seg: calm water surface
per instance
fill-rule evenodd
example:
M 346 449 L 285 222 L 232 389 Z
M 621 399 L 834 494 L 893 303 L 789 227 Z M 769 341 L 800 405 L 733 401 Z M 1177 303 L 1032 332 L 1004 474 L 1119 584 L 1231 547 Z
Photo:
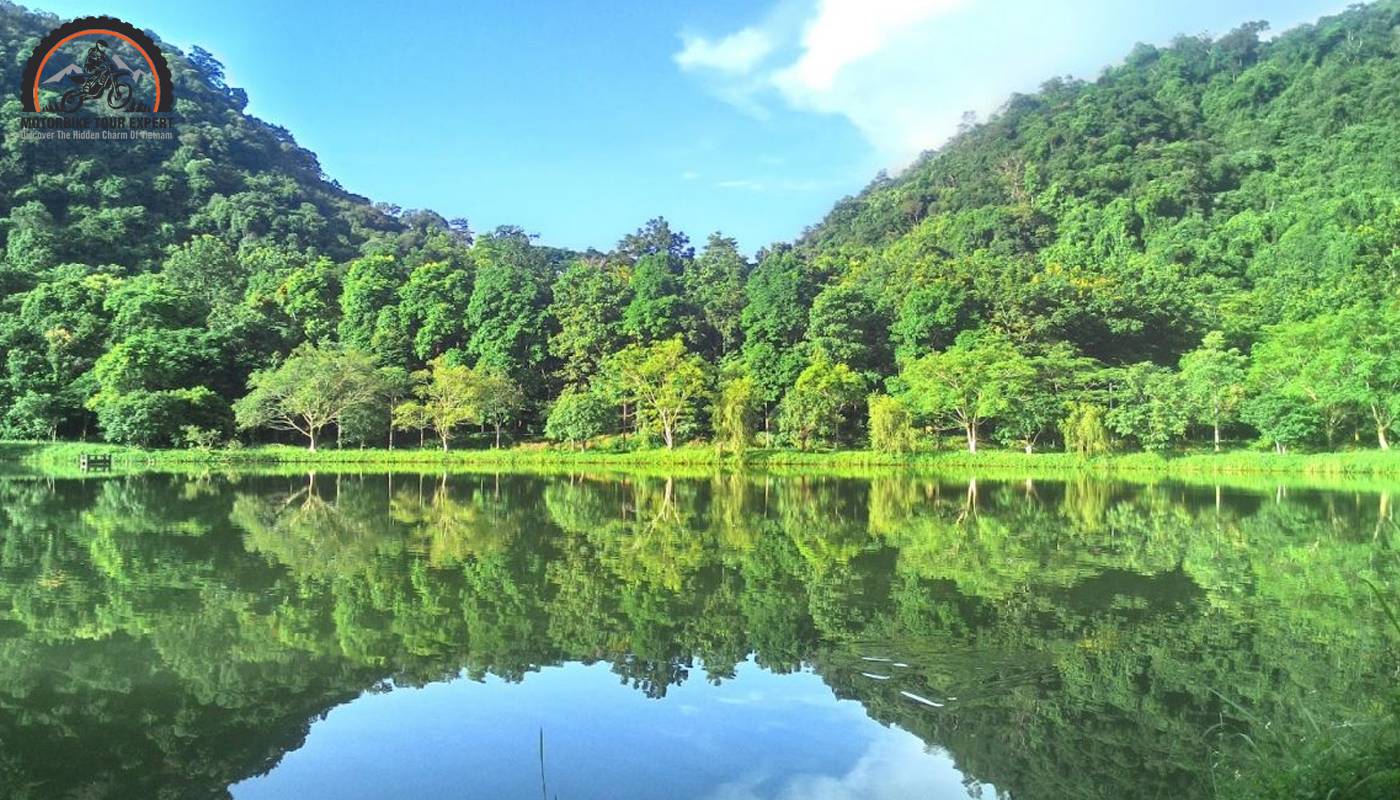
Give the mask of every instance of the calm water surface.
M 709 798 L 1207 798 L 1220 777 L 1269 767 L 1292 735 L 1367 718 L 1394 675 L 1396 638 L 1362 580 L 1400 586 L 1400 538 L 1389 492 L 1069 482 L 913 478 L 320 475 L 147 475 L 63 479 L 0 477 L 0 796 L 11 798 Z

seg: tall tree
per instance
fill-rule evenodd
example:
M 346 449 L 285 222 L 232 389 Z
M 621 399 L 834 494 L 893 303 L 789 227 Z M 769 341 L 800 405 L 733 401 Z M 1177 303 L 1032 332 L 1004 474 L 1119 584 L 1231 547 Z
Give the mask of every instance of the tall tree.
M 968 332 L 959 336 L 955 344 L 945 351 L 932 353 L 908 363 L 902 373 L 913 407 L 942 423 L 952 423 L 962 430 L 969 452 L 977 452 L 982 426 L 989 420 L 1018 413 L 1012 404 L 1034 378 L 1034 370 L 1028 360 L 1002 335 L 983 332 Z
M 719 389 L 712 418 L 716 446 L 741 456 L 749 444 L 754 432 L 754 422 L 758 412 L 757 386 L 751 375 L 741 368 L 733 371 L 724 378 Z
M 642 256 L 633 267 L 629 283 L 631 298 L 623 314 L 623 328 L 632 339 L 640 343 L 650 343 L 686 333 L 691 324 L 690 311 L 685 299 L 681 278 L 682 265 L 679 259 L 664 251 Z
M 708 385 L 707 367 L 703 360 L 687 350 L 682 339 L 678 336 L 649 345 L 631 345 L 613 356 L 607 366 L 624 393 L 636 407 L 641 429 L 658 431 L 667 449 L 672 449 L 678 438 L 693 425 L 697 407 L 704 399 Z
M 505 227 L 480 238 L 473 252 L 477 266 L 476 280 L 467 310 L 467 327 L 471 332 L 465 349 L 478 366 L 487 366 L 501 371 L 519 383 L 529 395 L 538 398 L 545 389 L 544 367 L 551 328 L 546 310 L 549 303 L 549 266 L 546 254 L 532 244 L 529 236 L 520 229 Z
M 1212 427 L 1214 451 L 1221 451 L 1221 427 L 1235 421 L 1244 398 L 1248 359 L 1235 348 L 1226 348 L 1223 332 L 1213 331 L 1206 335 L 1201 346 L 1181 357 L 1179 367 L 1185 396 L 1195 421 Z
M 736 240 L 716 232 L 710 235 L 704 249 L 684 276 L 686 289 L 691 305 L 698 309 L 701 318 L 707 357 L 721 357 L 737 352 L 742 340 L 741 316 L 745 301 L 745 280 L 750 267 L 747 260 L 740 254 Z
M 584 385 L 596 372 L 603 359 L 622 345 L 622 315 L 627 303 L 628 282 L 616 267 L 602 258 L 574 260 L 554 282 L 550 314 L 557 322 L 557 330 L 550 339 L 549 352 L 560 361 L 559 374 L 565 383 L 576 387 Z
M 817 350 L 809 363 L 799 375 L 792 388 L 784 397 L 780 405 L 779 424 L 784 436 L 800 449 L 806 450 L 815 445 L 834 445 L 840 442 L 848 421 L 858 407 L 865 388 L 863 378 L 847 365 L 834 361 L 822 350 Z
M 499 449 L 503 427 L 516 419 L 522 408 L 524 399 L 519 387 L 509 376 L 498 370 L 488 367 L 476 369 L 473 378 L 475 399 L 481 422 L 492 427 L 494 432 L 494 448 Z
M 1145 451 L 1164 451 L 1184 435 L 1189 422 L 1189 407 L 1179 373 L 1146 361 L 1115 370 L 1115 375 L 1112 379 L 1111 406 L 1105 417 L 1106 425 L 1118 435 L 1135 438 Z
M 328 425 L 340 423 L 348 413 L 362 406 L 373 405 L 380 393 L 379 375 L 371 358 L 364 352 L 304 344 L 296 348 L 280 365 L 253 373 L 248 380 L 249 392 L 235 403 L 233 408 L 238 426 L 244 429 L 265 427 L 270 429 L 295 431 L 308 438 L 308 450 L 315 452 L 321 431 Z
M 429 360 L 447 352 L 464 348 L 467 340 L 466 318 L 473 287 L 473 277 L 468 259 L 460 259 L 461 263 L 452 260 L 430 261 L 415 267 L 398 291 L 400 312 L 412 342 L 413 354 L 420 359 Z
M 397 324 L 398 290 L 405 278 L 400 265 L 389 255 L 372 255 L 357 259 L 349 264 L 344 277 L 339 301 L 341 312 L 338 328 L 340 341 L 346 346 L 374 353 L 373 343 L 376 337 L 383 338 L 380 328 Z M 394 311 L 393 319 L 384 315 L 384 311 Z
M 759 388 L 759 396 L 764 408 L 764 428 L 768 431 L 772 409 L 806 366 L 797 346 L 806 331 L 808 307 L 815 290 L 806 265 L 791 248 L 779 247 L 768 253 L 750 273 L 745 290 L 747 303 L 741 315 L 741 326 L 743 333 L 743 357 Z
M 427 420 L 439 438 L 442 450 L 446 452 L 457 428 L 465 424 L 476 424 L 482 421 L 480 398 L 476 375 L 466 366 L 451 363 L 442 355 L 430 361 L 428 374 L 421 380 L 417 391 L 418 399 L 407 404 L 400 404 L 395 416 L 412 425 L 420 417 Z
M 888 323 L 876 309 L 873 301 L 860 287 L 850 282 L 840 282 L 828 286 L 816 295 L 811 304 L 806 339 L 812 346 L 824 350 L 835 361 L 846 364 L 872 382 L 890 371 L 891 361 L 886 343 L 888 339 Z

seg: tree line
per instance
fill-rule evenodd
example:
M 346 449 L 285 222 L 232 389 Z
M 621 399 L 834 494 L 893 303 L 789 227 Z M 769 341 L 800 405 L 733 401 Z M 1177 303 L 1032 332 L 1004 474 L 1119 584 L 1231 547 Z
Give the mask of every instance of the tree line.
M 1229 345 L 1221 331 L 1211 331 L 1173 367 L 1147 362 L 1111 367 L 1060 342 L 1044 348 L 1024 348 L 997 330 L 965 330 L 946 348 L 899 360 L 889 378 L 869 377 L 809 339 L 795 345 L 800 370 L 788 386 L 766 349 L 746 346 L 716 364 L 690 347 L 684 334 L 628 344 L 601 357 L 533 413 L 547 439 L 571 447 L 585 447 L 596 438 L 621 433 L 668 448 L 697 437 L 735 454 L 755 444 L 782 444 L 800 448 L 864 446 L 883 452 L 908 452 L 927 446 L 929 437 L 954 430 L 971 453 L 988 440 L 1029 453 L 1051 446 L 1086 455 L 1099 455 L 1125 443 L 1152 452 L 1187 444 L 1193 434 L 1220 452 L 1225 436 L 1245 432 L 1280 453 L 1308 445 L 1338 448 L 1365 435 L 1387 450 L 1400 407 L 1400 302 L 1272 328 L 1248 355 Z M 323 430 L 330 428 L 353 444 L 395 445 L 394 431 L 416 432 L 419 447 L 430 430 L 443 450 L 465 426 L 489 427 L 499 448 L 503 431 L 521 431 L 533 421 L 529 396 L 509 370 L 481 361 L 471 369 L 444 353 L 413 373 L 395 365 L 382 366 L 371 353 L 338 345 L 302 344 L 277 366 L 251 374 L 248 393 L 232 405 L 238 428 L 294 431 L 314 450 Z M 204 432 L 185 423 L 181 427 L 190 442 L 199 442 Z M 764 396 L 764 379 L 774 381 L 780 392 Z M 122 407 L 123 419 L 134 423 L 130 408 Z

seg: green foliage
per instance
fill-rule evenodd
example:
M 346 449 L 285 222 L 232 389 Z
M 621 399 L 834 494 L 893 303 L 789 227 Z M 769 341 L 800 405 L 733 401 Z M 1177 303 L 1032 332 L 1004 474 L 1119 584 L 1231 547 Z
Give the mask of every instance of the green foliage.
M 639 430 L 659 432 L 667 449 L 672 449 L 679 439 L 694 429 L 698 408 L 704 403 L 709 383 L 709 372 L 706 364 L 699 356 L 688 351 L 682 339 L 677 336 L 651 345 L 631 345 L 610 358 L 603 368 L 620 388 L 623 396 L 638 409 Z
M 166 48 L 180 100 L 180 136 L 134 142 L 119 164 L 75 143 L 34 148 L 11 141 L 0 175 L 0 436 L 177 440 L 161 420 L 182 401 L 170 392 L 206 390 L 230 405 L 255 373 L 267 377 L 303 346 L 366 353 L 377 365 L 412 374 L 440 357 L 515 385 L 476 420 L 530 437 L 545 428 L 551 400 L 567 387 L 607 390 L 620 406 L 622 430 L 735 440 L 719 403 L 707 427 L 703 391 L 690 392 L 675 425 L 663 424 L 617 370 L 603 370 L 629 342 L 646 348 L 678 338 L 709 374 L 721 363 L 741 362 L 752 380 L 764 443 L 770 445 L 775 413 L 819 352 L 941 426 L 961 428 L 970 449 L 987 439 L 1025 450 L 1052 448 L 1074 403 L 1098 405 L 1106 426 L 1134 446 L 1162 452 L 1198 436 L 1251 438 L 1275 449 L 1389 447 L 1400 422 L 1400 195 L 1400 117 L 1393 109 L 1400 73 L 1394 38 L 1400 5 L 1383 0 L 1263 40 L 1263 23 L 1247 23 L 1218 39 L 1183 35 L 1165 47 L 1141 46 L 1093 82 L 1052 79 L 893 176 L 882 174 L 792 244 L 776 244 L 747 259 L 733 239 L 715 232 L 697 257 L 687 235 L 654 217 L 606 253 L 551 249 L 510 225 L 476 237 L 465 220 L 369 202 L 338 187 L 287 132 L 245 114 L 247 98 L 206 50 Z M 391 435 L 403 392 L 345 408 L 331 422 L 340 441 L 374 445 Z M 49 18 L 4 5 L 0 17 L 14 53 L 25 54 L 53 23 Z M 835 439 L 862 439 L 859 410 L 843 413 Z M 0 77 L 17 86 L 22 60 L 0 62 Z M 247 428 L 256 440 L 279 428 L 258 422 Z M 244 420 L 270 419 L 240 400 Z M 18 106 L 11 102 L 0 113 L 13 129 Z M 140 425 L 120 418 L 140 408 Z
M 1026 362 L 1032 373 L 1031 381 L 1022 382 L 1013 389 L 1012 404 L 1014 413 L 1004 415 L 998 421 L 994 434 L 996 438 L 1030 453 L 1041 444 L 1043 439 L 1052 436 L 1071 406 L 1095 395 L 1101 368 L 1096 361 L 1081 356 L 1068 344 L 1058 343 L 1047 348 L 1044 352 L 1028 357 Z
M 516 419 L 524 404 L 524 398 L 520 388 L 510 377 L 499 370 L 488 367 L 480 367 L 472 374 L 474 401 L 480 421 L 484 424 L 491 426 L 494 432 L 494 447 L 500 448 L 502 429 Z
M 1117 370 L 1112 380 L 1111 396 L 1113 404 L 1105 418 L 1106 425 L 1118 435 L 1135 439 L 1144 450 L 1158 452 L 1166 449 L 1183 436 L 1189 422 L 1189 411 L 1180 375 L 1168 369 L 1144 362 Z
M 759 409 L 757 384 L 752 376 L 741 370 L 725 379 L 721 384 L 715 404 L 712 423 L 714 429 L 716 446 L 722 450 L 741 456 L 752 441 Z
M 474 250 L 477 267 L 474 288 L 467 308 L 466 325 L 471 332 L 465 350 L 478 364 L 499 370 L 518 382 L 531 397 L 537 396 L 544 389 L 540 368 L 547 356 L 550 322 L 544 310 L 548 307 L 549 267 L 547 254 L 532 244 L 528 235 L 516 228 L 502 228 L 480 240 Z
M 635 341 L 647 343 L 663 340 L 683 333 L 686 328 L 688 310 L 683 295 L 679 273 L 680 263 L 668 253 L 660 252 L 642 256 L 633 267 L 629 285 L 632 299 L 624 311 L 622 319 L 623 330 Z
M 1020 411 L 1014 407 L 1014 400 L 1025 393 L 1035 377 L 1034 366 L 1003 335 L 968 333 L 959 336 L 955 344 L 945 351 L 928 354 L 905 365 L 902 377 L 909 390 L 909 400 L 915 410 L 930 417 L 939 425 L 954 425 L 964 433 L 969 452 L 977 452 L 981 428 L 985 422 L 1007 415 L 1014 416 Z
M 745 290 L 747 302 L 741 316 L 744 361 L 757 382 L 765 409 L 773 407 L 793 383 L 806 365 L 796 347 L 805 333 L 808 307 L 815 293 L 809 272 L 802 260 L 790 248 L 779 248 L 761 259 L 750 275 Z
M 832 360 L 846 364 L 872 382 L 890 370 L 890 359 L 887 352 L 888 324 L 877 311 L 872 301 L 859 287 L 849 283 L 836 283 L 828 286 L 815 296 L 810 309 L 806 340 L 812 347 L 824 350 Z
M 554 282 L 550 315 L 558 321 L 558 329 L 549 342 L 549 353 L 561 361 L 558 373 L 566 385 L 582 386 L 595 374 L 603 360 L 621 346 L 623 336 L 622 319 L 628 285 L 620 271 L 606 262 L 580 259 L 572 262 Z
M 473 276 L 467 268 L 452 261 L 431 261 L 417 267 L 410 273 L 406 282 L 398 289 L 400 313 L 406 324 L 412 340 L 413 355 L 420 359 L 429 360 L 452 350 L 459 350 L 465 346 L 466 336 L 464 321 L 472 292 Z
M 953 344 L 958 334 L 972 326 L 974 313 L 969 296 L 963 288 L 953 283 L 939 280 L 913 285 L 899 302 L 897 317 L 889 330 L 896 355 L 905 358 L 916 357 L 931 350 L 942 350 Z
M 882 394 L 871 394 L 868 399 L 868 423 L 870 448 L 876 452 L 889 453 L 907 453 L 913 449 L 914 437 L 912 414 L 903 401 L 898 398 Z
M 105 397 L 96 407 L 98 422 L 107 440 L 117 443 L 151 447 L 163 447 L 185 444 L 188 440 L 184 429 L 192 425 L 220 435 L 231 427 L 229 406 L 223 399 L 206 387 L 200 386 L 195 388 L 151 391 L 138 390 Z
M 426 405 L 415 400 L 406 400 L 393 405 L 391 413 L 391 425 L 394 430 L 417 431 L 419 435 L 419 446 L 423 444 L 424 431 L 433 425 L 433 420 Z
M 816 446 L 833 446 L 841 441 L 865 388 L 864 379 L 847 365 L 833 361 L 819 349 L 780 403 L 779 428 L 790 443 L 803 450 Z
M 397 323 L 397 309 L 398 289 L 406 280 L 399 266 L 392 257 L 384 255 L 369 255 L 351 262 L 346 270 L 339 300 L 340 305 L 339 340 L 346 346 L 379 355 L 374 346 L 382 337 L 381 328 Z M 407 356 L 387 353 L 385 355 Z
M 1300 397 L 1277 391 L 1268 391 L 1247 400 L 1242 409 L 1242 418 L 1257 429 L 1264 443 L 1271 446 L 1280 454 L 1307 442 L 1317 439 L 1323 426 L 1315 407 Z
M 713 233 L 708 239 L 704 250 L 695 260 L 693 268 L 687 270 L 684 277 L 687 293 L 699 313 L 719 357 L 737 352 L 742 341 L 741 317 L 745 303 L 745 281 L 751 266 L 739 251 L 736 239 Z
M 1109 434 L 1103 420 L 1103 411 L 1096 404 L 1085 402 L 1077 402 L 1070 405 L 1068 412 L 1060 424 L 1060 430 L 1064 440 L 1066 451 L 1084 457 L 1097 456 L 1109 452 L 1111 445 Z
M 545 426 L 545 436 L 553 441 L 566 443 L 570 447 L 585 447 L 588 440 L 607 432 L 614 421 L 615 413 L 609 401 L 594 391 L 569 387 L 565 389 L 552 405 Z
M 232 406 L 239 429 L 265 427 L 296 432 L 308 438 L 308 450 L 315 451 L 321 431 L 328 425 L 340 423 L 349 412 L 377 401 L 382 391 L 381 378 L 370 357 L 362 352 L 305 344 L 298 347 L 278 366 L 253 373 L 248 380 L 248 392 Z
M 445 356 L 439 356 L 429 363 L 430 368 L 417 388 L 417 400 L 401 404 L 394 412 L 395 418 L 407 423 L 403 427 L 423 427 L 415 424 L 424 419 L 438 436 L 443 451 L 448 450 L 450 441 L 462 424 L 476 424 L 484 421 L 478 378 L 470 368 L 449 362 Z
M 233 304 L 242 298 L 246 284 L 243 266 L 236 254 L 224 241 L 209 235 L 199 235 L 176 248 L 165 261 L 160 275 L 178 292 L 201 298 L 211 306 Z
M 1214 450 L 1220 451 L 1220 434 L 1222 426 L 1235 421 L 1244 398 L 1248 359 L 1236 349 L 1225 347 L 1223 333 L 1213 330 L 1204 339 L 1200 347 L 1183 356 L 1180 363 L 1182 387 L 1193 420 L 1212 427 Z

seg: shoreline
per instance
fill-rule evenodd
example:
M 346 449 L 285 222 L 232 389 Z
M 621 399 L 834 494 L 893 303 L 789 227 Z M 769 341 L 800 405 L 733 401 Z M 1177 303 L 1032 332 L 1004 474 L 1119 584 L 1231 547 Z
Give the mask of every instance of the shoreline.
M 1026 454 L 1018 451 L 992 450 L 975 453 L 947 451 L 891 455 L 864 450 L 811 451 L 750 449 L 740 458 L 703 446 L 627 451 L 569 450 L 528 446 L 498 449 L 433 450 L 429 449 L 323 449 L 313 452 L 299 447 L 280 445 L 230 449 L 181 449 L 151 450 L 111 444 L 72 442 L 0 442 L 0 462 L 58 472 L 76 471 L 80 454 L 111 455 L 114 469 L 284 467 L 405 468 L 415 470 L 502 468 L 539 469 L 700 469 L 723 472 L 805 470 L 1013 471 L 1035 475 L 1125 475 L 1173 477 L 1236 477 L 1395 478 L 1400 485 L 1400 450 L 1289 454 L 1241 450 L 1174 454 L 1128 453 L 1085 458 L 1060 452 Z

